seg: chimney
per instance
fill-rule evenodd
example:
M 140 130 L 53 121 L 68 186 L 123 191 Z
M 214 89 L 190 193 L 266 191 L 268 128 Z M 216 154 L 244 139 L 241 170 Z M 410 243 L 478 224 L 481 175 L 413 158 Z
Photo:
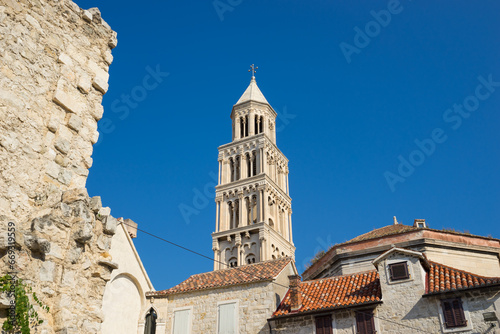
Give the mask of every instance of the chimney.
M 414 221 L 414 225 L 412 226 L 422 228 L 428 227 L 426 225 L 425 219 L 415 219 Z
M 291 311 L 295 311 L 299 310 L 302 306 L 302 297 L 300 289 L 301 279 L 302 278 L 298 275 L 290 275 L 289 277 L 288 275 L 289 281 L 289 289 L 290 301 Z
M 397 218 L 396 220 L 396 216 L 394 216 L 393 219 L 393 225 L 397 225 L 398 223 Z

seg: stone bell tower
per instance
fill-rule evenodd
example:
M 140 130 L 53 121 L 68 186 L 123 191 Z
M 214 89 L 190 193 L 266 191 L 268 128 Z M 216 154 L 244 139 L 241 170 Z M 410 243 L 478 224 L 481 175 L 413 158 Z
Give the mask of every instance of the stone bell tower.
M 294 257 L 295 248 L 292 240 L 291 201 L 288 182 L 288 160 L 276 145 L 276 128 L 275 123 L 277 114 L 267 101 L 257 85 L 254 74 L 249 85 L 232 109 L 231 115 L 232 125 L 232 142 L 219 147 L 219 176 L 216 188 L 216 230 L 212 233 L 214 256 L 214 270 L 245 265 L 286 256 Z M 256 72 L 252 64 L 252 75 Z

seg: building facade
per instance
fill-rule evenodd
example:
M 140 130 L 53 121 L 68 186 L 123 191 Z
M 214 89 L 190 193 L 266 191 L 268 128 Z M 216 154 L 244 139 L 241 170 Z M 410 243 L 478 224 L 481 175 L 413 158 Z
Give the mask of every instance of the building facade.
M 273 333 L 314 333 L 318 334 L 349 333 L 371 334 L 378 333 L 498 333 L 500 310 L 500 240 L 456 232 L 429 229 L 423 220 L 416 220 L 414 226 L 408 226 L 397 223 L 363 234 L 347 242 L 334 246 L 302 274 L 307 280 L 291 280 L 290 289 L 277 310 L 269 320 Z

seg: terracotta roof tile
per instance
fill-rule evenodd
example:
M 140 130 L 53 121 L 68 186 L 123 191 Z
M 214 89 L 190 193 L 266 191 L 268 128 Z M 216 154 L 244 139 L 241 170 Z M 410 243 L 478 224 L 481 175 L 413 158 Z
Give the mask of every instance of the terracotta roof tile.
M 309 281 L 300 282 L 300 291 L 302 295 L 302 307 L 297 311 L 291 312 L 289 291 L 285 296 L 278 308 L 274 313 L 273 317 L 283 316 L 291 313 L 296 314 L 311 311 L 359 305 L 381 301 L 382 297 L 380 286 L 378 271 L 371 271 L 352 275 L 337 276 Z
M 362 241 L 386 236 L 396 234 L 422 229 L 417 227 L 406 225 L 400 224 L 395 225 L 390 225 L 382 227 L 361 235 L 350 240 L 345 243 L 350 243 Z
M 435 262 L 429 261 L 430 269 L 427 275 L 428 280 L 427 285 L 427 294 L 432 294 L 459 290 L 463 290 L 480 287 L 484 287 L 494 285 L 500 285 L 500 277 L 485 277 L 477 275 L 461 270 L 446 266 Z
M 276 278 L 281 271 L 292 261 L 291 258 L 286 257 L 276 260 L 272 260 L 244 266 L 214 271 L 193 275 L 181 283 L 167 290 L 148 292 L 146 296 L 158 296 L 208 289 L 223 287 L 241 284 L 270 280 Z

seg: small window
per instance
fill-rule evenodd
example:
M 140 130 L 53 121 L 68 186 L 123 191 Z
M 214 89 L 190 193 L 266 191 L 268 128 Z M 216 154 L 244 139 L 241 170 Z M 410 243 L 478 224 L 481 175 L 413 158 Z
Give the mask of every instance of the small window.
M 157 315 L 154 309 L 152 307 L 147 314 L 145 320 L 145 327 L 144 334 L 156 334 L 156 325 Z
M 356 315 L 356 322 L 357 334 L 375 334 L 376 332 L 375 328 L 373 310 L 361 310 L 359 311 L 355 311 Z
M 462 300 L 459 298 L 455 298 L 453 299 L 441 300 L 443 314 L 444 318 L 444 321 L 446 328 L 450 328 L 463 327 L 467 326 L 467 320 L 466 320 L 462 304 Z
M 326 315 L 328 316 L 315 317 L 316 330 L 316 334 L 333 334 L 332 323 L 332 319 L 330 315 Z
M 408 267 L 406 262 L 401 262 L 397 263 L 389 264 L 390 277 L 391 281 L 401 280 L 410 278 L 409 272 L 408 271 Z
M 233 257 L 234 258 L 229 259 L 229 266 L 232 268 L 237 267 L 237 259 Z

